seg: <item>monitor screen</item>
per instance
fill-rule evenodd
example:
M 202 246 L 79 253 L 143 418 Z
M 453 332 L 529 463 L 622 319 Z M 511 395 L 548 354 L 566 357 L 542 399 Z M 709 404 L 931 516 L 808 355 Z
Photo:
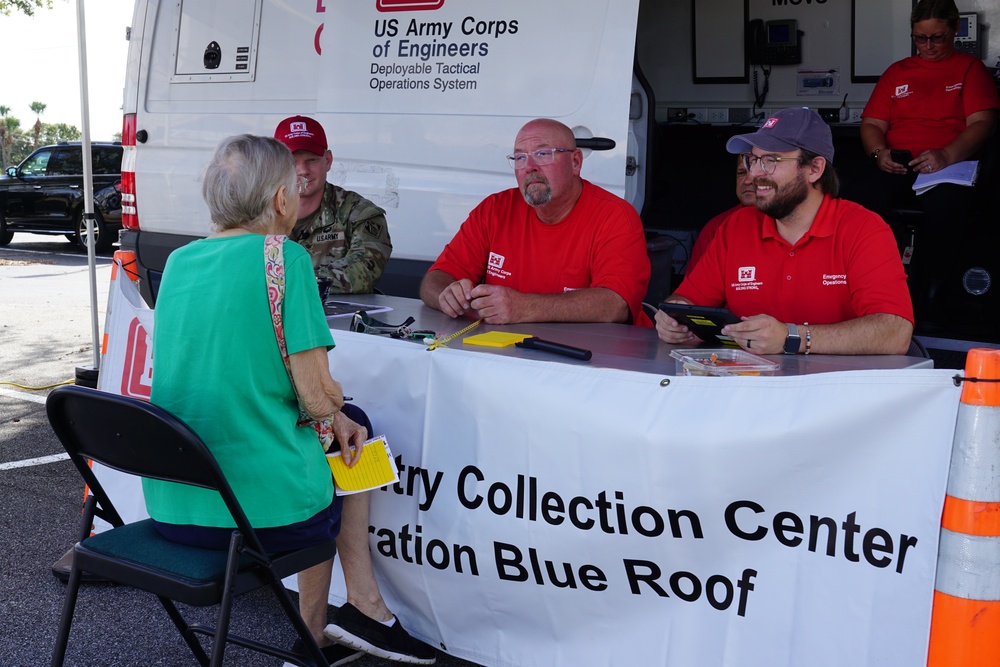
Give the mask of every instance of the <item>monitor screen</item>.
M 787 24 L 770 24 L 767 29 L 768 31 L 768 42 L 773 44 L 776 43 L 784 43 L 786 44 L 790 42 L 790 26 Z
M 956 38 L 961 38 L 969 36 L 969 18 L 964 16 L 960 17 L 956 34 Z

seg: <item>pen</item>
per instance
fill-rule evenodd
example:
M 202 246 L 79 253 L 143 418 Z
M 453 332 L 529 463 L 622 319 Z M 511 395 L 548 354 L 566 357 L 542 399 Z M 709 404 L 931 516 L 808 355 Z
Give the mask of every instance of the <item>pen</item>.
M 584 361 L 590 360 L 592 356 L 592 352 L 588 350 L 545 340 L 535 337 L 528 337 L 514 345 L 519 348 L 533 349 L 552 353 Z

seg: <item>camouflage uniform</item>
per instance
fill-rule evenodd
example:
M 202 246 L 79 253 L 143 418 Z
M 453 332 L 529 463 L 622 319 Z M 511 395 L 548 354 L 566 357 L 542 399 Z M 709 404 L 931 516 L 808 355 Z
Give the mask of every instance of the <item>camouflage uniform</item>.
M 332 280 L 331 293 L 371 293 L 391 254 L 392 248 L 384 210 L 356 193 L 327 183 L 320 207 L 312 215 L 296 222 L 290 237 L 309 251 L 317 277 Z

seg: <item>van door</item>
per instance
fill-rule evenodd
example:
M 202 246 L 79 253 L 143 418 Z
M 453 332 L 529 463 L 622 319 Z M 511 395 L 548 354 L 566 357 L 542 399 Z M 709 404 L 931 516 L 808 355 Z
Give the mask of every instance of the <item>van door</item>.
M 325 23 L 322 58 L 331 65 L 322 68 L 316 88 L 317 104 L 325 124 L 338 129 L 333 151 L 343 168 L 343 178 L 386 208 L 395 249 L 393 257 L 433 261 L 472 208 L 487 194 L 515 185 L 505 158 L 521 125 L 535 117 L 556 118 L 572 128 L 577 137 L 611 139 L 615 146 L 608 150 L 585 149 L 583 177 L 624 197 L 626 188 L 626 162 L 637 0 L 592 0 L 588 2 L 539 2 L 520 0 L 487 4 L 450 0 L 434 10 L 379 12 L 371 0 L 367 11 L 354 11 L 359 22 Z
M 62 230 L 71 222 L 83 199 L 82 156 L 82 148 L 78 145 L 55 149 L 48 163 L 45 175 L 39 178 L 41 182 L 36 201 L 36 222 L 40 228 L 52 228 Z
M 46 206 L 44 202 L 45 187 L 49 164 L 55 153 L 55 149 L 43 149 L 35 152 L 26 159 L 18 168 L 16 174 L 17 181 L 8 190 L 6 216 L 9 223 L 35 223 L 45 217 Z

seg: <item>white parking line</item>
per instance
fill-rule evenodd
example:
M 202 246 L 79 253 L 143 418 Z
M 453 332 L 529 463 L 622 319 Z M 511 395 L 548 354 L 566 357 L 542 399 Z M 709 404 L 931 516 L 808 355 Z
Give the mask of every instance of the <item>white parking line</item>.
M 61 454 L 52 455 L 17 461 L 9 462 L 0 464 L 0 471 L 24 467 L 28 467 L 61 461 L 70 459 L 66 452 Z
M 41 404 L 45 403 L 47 397 L 4 388 L 0 386 L 0 396 L 5 396 L 11 398 L 19 399 L 33 402 Z
M 36 254 L 50 256 L 57 256 L 71 258 L 80 258 L 87 259 L 89 255 L 85 254 L 47 251 L 27 249 L 4 247 L 2 251 L 6 252 L 32 254 Z M 111 263 L 114 258 L 104 257 L 99 255 L 95 257 L 95 262 L 100 262 Z

